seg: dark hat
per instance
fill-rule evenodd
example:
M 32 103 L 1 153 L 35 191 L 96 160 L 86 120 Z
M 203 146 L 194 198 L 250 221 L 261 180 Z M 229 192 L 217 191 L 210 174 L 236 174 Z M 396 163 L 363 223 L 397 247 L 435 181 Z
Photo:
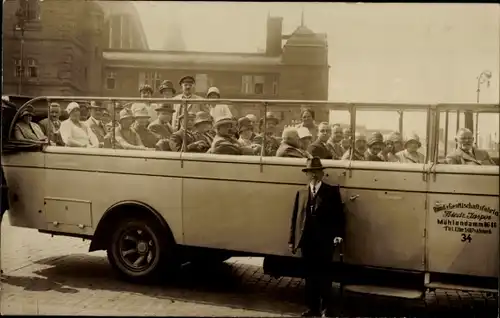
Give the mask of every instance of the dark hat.
M 181 84 L 187 81 L 191 81 L 194 85 L 195 81 L 195 78 L 191 76 L 186 76 L 182 77 L 179 81 L 179 85 L 183 85 Z
M 238 127 L 238 132 L 240 132 L 244 129 L 252 129 L 253 125 L 251 121 L 248 117 L 242 117 L 237 120 Z
M 90 104 L 90 108 L 103 109 L 105 108 L 100 101 L 91 101 Z
M 371 146 L 378 143 L 379 144 L 384 144 L 384 142 L 383 135 L 379 132 L 375 132 L 371 134 L 372 135 L 368 138 L 367 145 L 370 146 Z
M 303 169 L 301 170 L 304 172 L 318 170 L 323 170 L 324 168 L 319 157 L 314 157 L 312 158 L 308 158 L 307 160 L 306 167 Z
M 207 122 L 211 123 L 213 122 L 212 118 L 209 113 L 202 111 L 198 112 L 197 111 L 194 123 L 194 125 L 196 125 L 200 123 Z
M 166 111 L 172 113 L 176 112 L 175 111 L 172 104 L 165 103 L 161 103 L 155 110 L 156 111 Z
M 152 95 L 154 92 L 153 88 L 149 85 L 148 84 L 144 84 L 140 86 L 139 91 L 140 93 L 144 91 L 149 91 Z
M 20 114 L 19 118 L 21 118 L 28 115 L 34 116 L 34 111 L 35 113 L 34 107 L 32 105 L 28 105 L 28 106 L 24 108 Z
M 192 112 L 188 113 L 188 117 L 191 118 L 196 118 L 196 114 L 194 113 L 190 113 Z M 184 113 L 182 113 L 178 118 L 179 120 L 183 118 L 184 117 Z
M 164 80 L 161 84 L 159 88 L 160 95 L 164 90 L 169 89 L 171 89 L 175 95 L 176 91 L 174 87 L 172 82 L 169 80 Z
M 269 121 L 275 121 L 277 125 L 280 121 L 272 112 L 267 112 L 266 115 L 266 120 Z M 263 124 L 264 120 L 264 118 L 261 118 L 260 120 L 260 124 Z

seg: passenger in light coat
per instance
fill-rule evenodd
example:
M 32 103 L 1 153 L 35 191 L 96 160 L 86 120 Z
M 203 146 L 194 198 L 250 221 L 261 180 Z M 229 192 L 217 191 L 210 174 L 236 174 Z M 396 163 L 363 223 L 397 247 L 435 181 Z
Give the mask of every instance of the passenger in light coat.
M 422 145 L 419 136 L 415 134 L 410 134 L 406 139 L 404 145 L 405 149 L 395 154 L 397 158 L 400 163 L 417 163 L 421 164 L 425 163 L 425 156 L 417 151 Z
M 457 149 L 448 154 L 446 158 L 446 163 L 450 164 L 461 165 L 495 165 L 495 163 L 486 151 L 475 148 L 473 146 L 474 139 L 473 134 L 469 129 L 465 128 L 459 129 L 455 138 L 457 145 Z
M 311 108 L 304 106 L 303 106 L 301 110 L 301 123 L 295 127 L 298 128 L 303 127 L 308 128 L 313 138 L 313 140 L 316 140 L 318 131 L 318 128 L 314 120 L 315 120 L 315 113 Z
M 255 149 L 261 149 L 260 145 L 256 144 L 252 141 L 253 131 L 253 125 L 251 121 L 248 117 L 242 117 L 238 119 L 237 127 L 238 125 L 238 131 L 239 137 L 238 141 L 241 146 L 254 148 Z
M 81 116 L 80 113 L 80 108 L 79 104 L 75 102 L 72 102 L 67 105 L 66 111 L 70 117 L 61 123 L 60 132 L 62 139 L 67 147 L 89 147 L 98 148 L 100 144 L 98 139 L 89 127 L 84 122 L 80 121 Z
M 195 81 L 194 77 L 190 76 L 185 76 L 180 79 L 179 84 L 182 89 L 182 93 L 172 98 L 178 100 L 184 100 L 203 99 L 202 97 L 194 94 L 195 85 Z M 173 114 L 172 125 L 175 130 L 179 129 L 182 126 L 179 120 L 184 111 L 184 104 L 175 104 L 174 107 L 175 113 Z M 205 105 L 198 103 L 194 104 L 187 104 L 187 112 L 195 114 L 200 111 L 210 112 L 210 109 Z

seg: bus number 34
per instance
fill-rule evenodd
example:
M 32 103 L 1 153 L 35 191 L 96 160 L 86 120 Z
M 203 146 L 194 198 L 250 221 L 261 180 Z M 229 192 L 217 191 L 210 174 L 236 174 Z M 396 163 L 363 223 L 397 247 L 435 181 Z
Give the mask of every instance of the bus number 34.
M 461 234 L 461 242 L 466 242 L 470 243 L 472 239 L 470 234 Z

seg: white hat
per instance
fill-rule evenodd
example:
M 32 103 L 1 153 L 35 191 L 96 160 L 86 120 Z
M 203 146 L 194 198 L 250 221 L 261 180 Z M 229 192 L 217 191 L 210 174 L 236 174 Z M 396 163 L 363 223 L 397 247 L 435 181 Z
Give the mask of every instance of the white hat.
M 253 114 L 248 114 L 244 117 L 246 117 L 252 121 L 252 122 L 256 122 L 258 120 L 256 116 Z
M 66 109 L 66 111 L 69 115 L 73 110 L 77 109 L 80 109 L 80 107 L 78 103 L 74 102 L 70 102 L 67 106 Z
M 2 95 L 2 100 L 9 102 L 10 101 L 9 96 L 5 95 Z
M 297 131 L 300 139 L 308 137 L 311 137 L 312 139 L 312 135 L 311 133 L 307 127 L 301 127 L 297 128 Z
M 215 93 L 219 95 L 219 96 L 221 95 L 219 89 L 216 87 L 210 87 L 207 92 L 207 96 L 206 94 L 207 98 L 211 93 Z
M 134 113 L 142 109 L 147 109 L 147 105 L 144 103 L 138 102 L 140 103 L 132 103 L 131 108 L 130 106 L 130 110 Z

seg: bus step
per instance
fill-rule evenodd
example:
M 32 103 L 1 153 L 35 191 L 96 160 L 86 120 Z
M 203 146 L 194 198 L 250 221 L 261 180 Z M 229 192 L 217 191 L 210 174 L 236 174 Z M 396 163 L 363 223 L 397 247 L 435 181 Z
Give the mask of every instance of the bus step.
M 381 296 L 391 297 L 395 297 L 409 299 L 419 299 L 423 297 L 424 292 L 420 290 L 412 289 L 407 289 L 391 287 L 380 286 L 370 285 L 346 285 L 342 288 L 346 291 L 357 293 L 369 294 Z
M 436 282 L 432 282 L 425 284 L 425 288 L 436 289 L 457 290 L 475 292 L 496 293 L 498 293 L 498 290 L 496 289 L 487 288 L 471 286 L 455 284 L 444 283 L 435 281 Z

